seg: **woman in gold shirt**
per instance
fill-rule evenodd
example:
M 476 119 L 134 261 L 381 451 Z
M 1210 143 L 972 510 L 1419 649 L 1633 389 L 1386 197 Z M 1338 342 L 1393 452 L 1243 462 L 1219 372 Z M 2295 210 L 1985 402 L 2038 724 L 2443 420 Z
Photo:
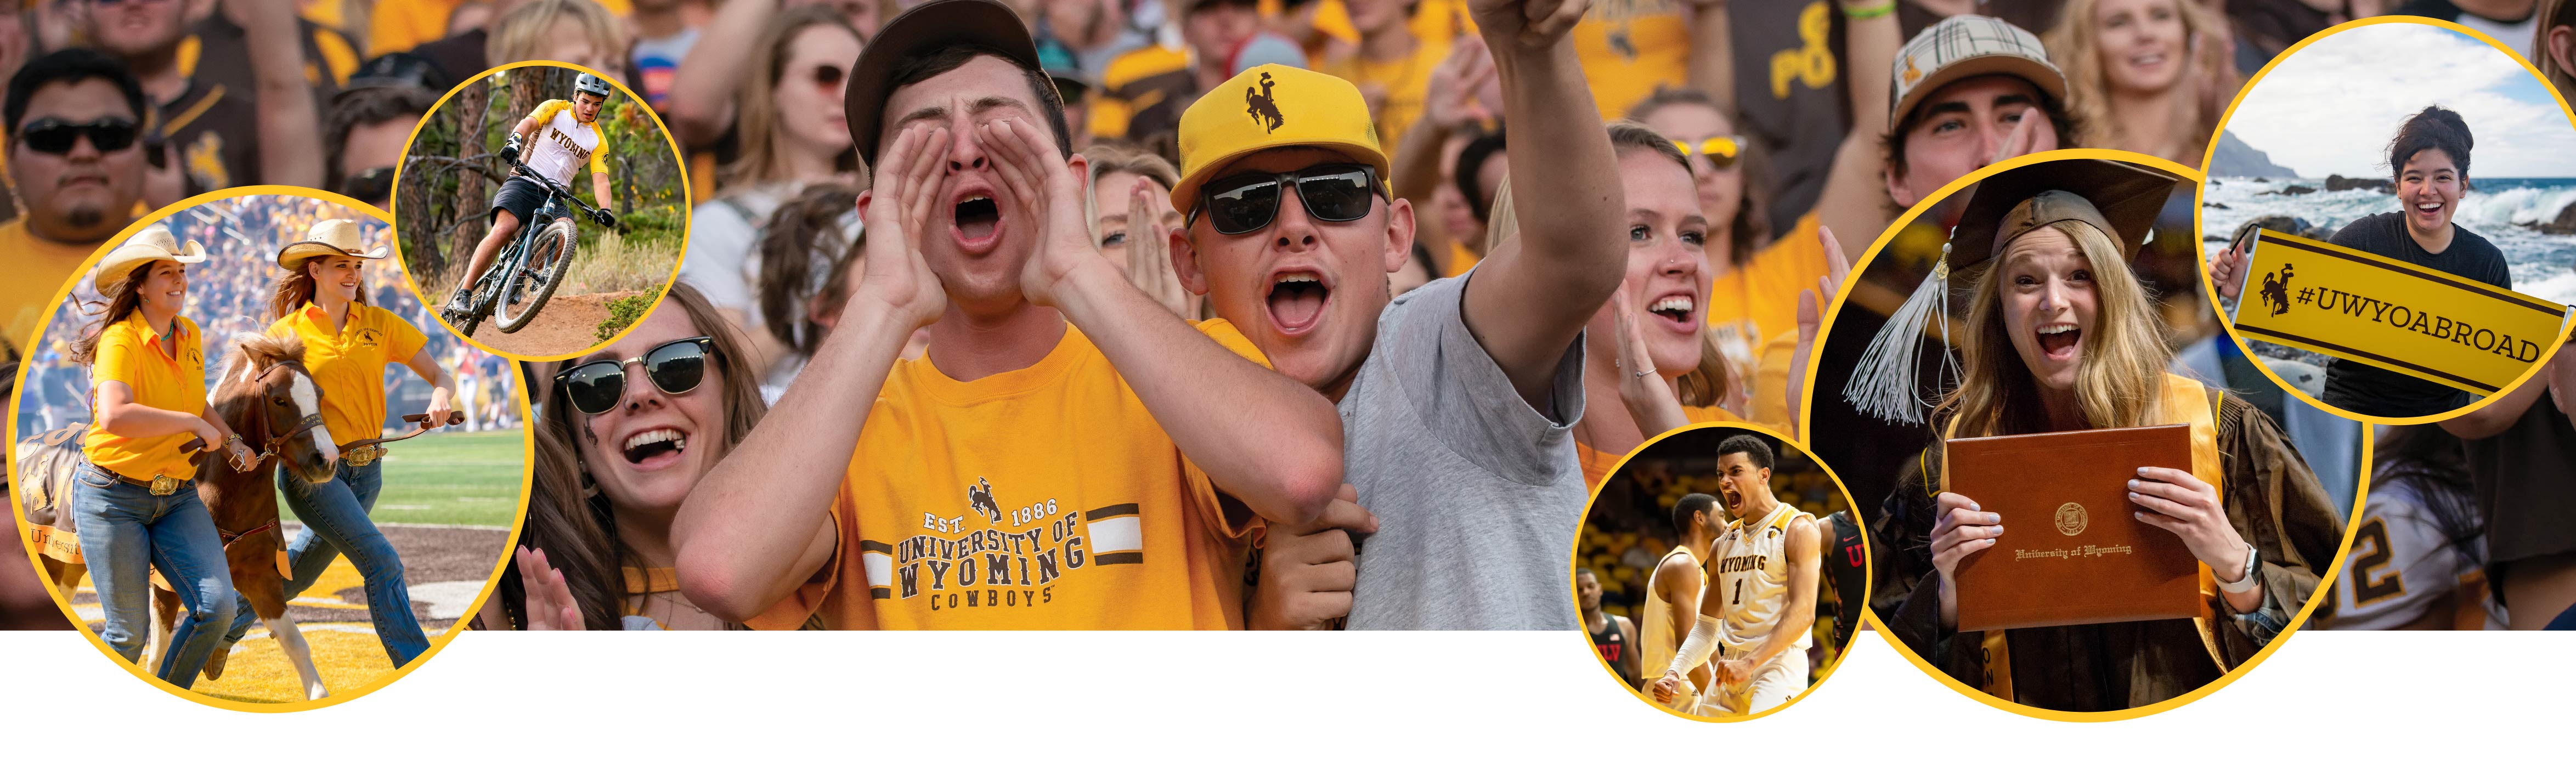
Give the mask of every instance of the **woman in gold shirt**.
M 248 469 L 253 453 L 207 405 L 202 335 L 196 324 L 179 314 L 188 294 L 184 265 L 204 261 L 203 247 L 192 241 L 183 250 L 167 230 L 154 224 L 102 259 L 92 285 L 110 303 L 98 328 L 74 341 L 69 357 L 90 369 L 94 416 L 83 442 L 84 465 L 76 478 L 71 501 L 83 552 L 105 616 L 100 639 L 130 663 L 139 662 L 148 634 L 151 570 L 160 569 L 185 607 L 159 660 L 156 676 L 178 687 L 190 688 L 233 617 L 236 599 L 219 534 L 194 485 L 198 465 L 183 444 L 222 442 L 235 469 Z
M 358 223 L 347 219 L 326 219 L 309 226 L 305 239 L 281 247 L 269 307 L 268 334 L 296 336 L 305 348 L 303 363 L 321 392 L 322 417 L 340 456 L 331 480 L 316 485 L 281 470 L 276 478 L 282 497 L 304 528 L 288 546 L 292 576 L 283 584 L 286 597 L 291 600 L 313 585 L 334 560 L 345 554 L 362 576 L 373 626 L 392 666 L 398 669 L 427 650 L 428 641 L 412 611 L 400 556 L 368 517 L 383 485 L 381 445 L 349 446 L 357 441 L 379 437 L 386 416 L 385 366 L 402 363 L 433 386 L 423 426 L 436 427 L 447 419 L 458 395 L 453 377 L 437 363 L 419 329 L 392 312 L 366 303 L 363 263 L 389 257 L 387 247 L 364 252 Z M 249 631 L 255 617 L 245 599 L 240 604 L 226 641 L 236 642 Z

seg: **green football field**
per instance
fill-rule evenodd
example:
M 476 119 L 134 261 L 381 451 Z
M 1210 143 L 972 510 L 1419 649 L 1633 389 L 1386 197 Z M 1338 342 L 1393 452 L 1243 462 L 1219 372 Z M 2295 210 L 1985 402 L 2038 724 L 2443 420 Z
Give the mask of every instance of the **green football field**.
M 433 433 L 387 446 L 390 452 L 381 463 L 384 485 L 370 516 L 376 523 L 392 523 L 506 527 L 515 523 L 525 468 L 523 432 L 515 430 L 465 433 Z M 292 515 L 280 498 L 280 509 Z

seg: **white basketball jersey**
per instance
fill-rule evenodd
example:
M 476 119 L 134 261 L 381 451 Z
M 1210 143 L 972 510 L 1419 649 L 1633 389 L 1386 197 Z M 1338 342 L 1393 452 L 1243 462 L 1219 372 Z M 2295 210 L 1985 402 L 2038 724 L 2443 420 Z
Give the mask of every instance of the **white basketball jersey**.
M 1651 570 L 1646 592 L 1646 603 L 1638 619 L 1641 669 L 1648 678 L 1659 677 L 1678 652 L 1679 644 L 1673 637 L 1673 622 L 1669 615 L 1671 607 L 1669 601 L 1662 597 L 1657 589 L 1661 564 L 1675 556 L 1685 557 L 1695 569 L 1703 565 L 1687 546 L 1678 545 L 1657 562 L 1656 570 Z M 1681 630 L 1686 635 L 1690 628 L 1686 624 Z
M 1719 639 L 1723 648 L 1748 651 L 1760 644 L 1777 627 L 1789 602 L 1789 569 L 1785 551 L 1789 524 L 1799 516 L 1811 517 L 1784 501 L 1762 519 L 1739 525 L 1718 538 L 1709 569 L 1721 588 L 1716 596 L 1724 601 Z M 1794 651 L 1808 648 L 1811 638 L 1801 635 L 1790 648 Z
M 569 186 L 570 178 L 585 162 L 597 169 L 604 170 L 595 151 L 600 147 L 600 136 L 596 125 L 577 122 L 570 101 L 550 100 L 541 105 L 533 114 L 539 117 L 541 123 L 533 138 L 529 139 L 523 158 L 527 167 L 552 181 Z
M 2395 629 L 2415 621 L 2438 604 L 2454 596 L 2466 604 L 2455 604 L 2454 612 L 2484 611 L 2493 625 L 2501 626 L 2500 612 L 2483 585 L 2484 538 L 2453 542 L 2409 481 L 2394 481 L 2369 491 L 2361 524 L 2357 526 L 2347 561 L 2333 592 L 2337 603 L 2327 629 Z M 2474 519 L 2453 519 L 2452 527 L 2475 526 Z M 2457 615 L 2445 614 L 2445 624 Z

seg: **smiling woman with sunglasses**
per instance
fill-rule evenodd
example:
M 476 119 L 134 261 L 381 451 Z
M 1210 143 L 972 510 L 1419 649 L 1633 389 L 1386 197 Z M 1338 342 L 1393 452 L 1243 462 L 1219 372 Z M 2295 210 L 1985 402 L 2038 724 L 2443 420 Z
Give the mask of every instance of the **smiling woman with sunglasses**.
M 323 422 L 340 455 L 331 480 L 316 485 L 281 468 L 276 476 L 281 498 L 304 527 L 288 545 L 291 575 L 282 588 L 290 601 L 313 586 L 332 563 L 345 554 L 361 575 L 374 629 L 393 667 L 399 668 L 428 649 L 428 641 L 414 614 L 400 555 L 369 517 L 383 486 L 384 445 L 359 443 L 379 437 L 387 415 L 386 366 L 404 365 L 434 387 L 421 426 L 435 428 L 448 418 L 458 394 L 453 375 L 439 365 L 421 330 L 398 314 L 367 304 L 362 269 L 366 262 L 390 257 L 389 247 L 365 248 L 359 222 L 328 218 L 310 225 L 303 239 L 280 247 L 268 308 L 268 334 L 295 336 L 305 347 L 303 362 L 318 389 Z M 256 618 L 246 598 L 240 602 L 225 647 L 245 636 Z
M 698 203 L 692 214 L 682 278 L 701 290 L 727 320 L 749 337 L 751 350 L 742 355 L 758 375 L 783 388 L 798 362 L 781 362 L 792 351 L 772 334 L 760 305 L 762 259 L 756 244 L 776 209 L 812 184 L 851 180 L 858 165 L 839 100 L 849 65 L 857 59 L 862 38 L 844 17 L 826 5 L 806 5 L 779 13 L 764 30 L 737 94 L 728 96 L 738 156 L 718 173 L 719 197 Z M 821 268 L 808 277 L 819 281 Z
M 528 613 L 549 619 L 561 611 L 541 605 L 573 601 L 581 626 L 591 629 L 744 629 L 710 615 L 689 602 L 678 590 L 669 538 L 671 518 L 693 486 L 747 434 L 766 410 L 742 347 L 742 338 L 690 284 L 673 284 L 663 303 L 623 338 L 557 368 L 539 413 L 539 437 L 565 446 L 539 448 L 540 469 L 566 474 L 582 493 L 572 514 L 531 512 L 528 533 L 539 547 L 524 554 L 521 570 L 538 573 L 546 583 L 527 598 Z M 607 563 L 598 567 L 570 566 L 591 561 Z M 567 562 L 556 571 L 547 560 Z M 552 463 L 568 455 L 573 463 Z M 497 623 L 487 610 L 486 625 Z

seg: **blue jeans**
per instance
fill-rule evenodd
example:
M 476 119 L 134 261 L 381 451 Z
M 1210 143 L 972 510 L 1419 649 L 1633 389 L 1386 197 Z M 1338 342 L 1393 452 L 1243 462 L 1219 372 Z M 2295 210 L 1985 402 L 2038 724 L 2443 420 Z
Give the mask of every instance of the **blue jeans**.
M 222 638 L 215 630 L 233 622 L 237 601 L 218 530 L 190 480 L 169 496 L 153 496 L 148 488 L 124 482 L 109 471 L 84 463 L 76 477 L 72 506 L 83 553 L 106 619 L 101 639 L 130 663 L 138 663 L 150 632 L 150 570 L 157 566 L 180 598 L 186 612 L 176 624 L 167 653 L 160 661 L 157 677 L 181 688 L 190 688 Z
M 412 610 L 400 557 L 371 521 L 368 514 L 382 487 L 380 461 L 359 468 L 342 461 L 337 466 L 334 480 L 314 485 L 280 468 L 276 479 L 286 504 L 305 527 L 288 546 L 292 576 L 284 585 L 285 598 L 292 600 L 308 589 L 336 558 L 345 552 L 362 576 L 374 627 L 394 667 L 400 667 L 426 651 L 429 643 Z M 256 617 L 245 599 L 227 639 L 236 642 L 247 633 Z

